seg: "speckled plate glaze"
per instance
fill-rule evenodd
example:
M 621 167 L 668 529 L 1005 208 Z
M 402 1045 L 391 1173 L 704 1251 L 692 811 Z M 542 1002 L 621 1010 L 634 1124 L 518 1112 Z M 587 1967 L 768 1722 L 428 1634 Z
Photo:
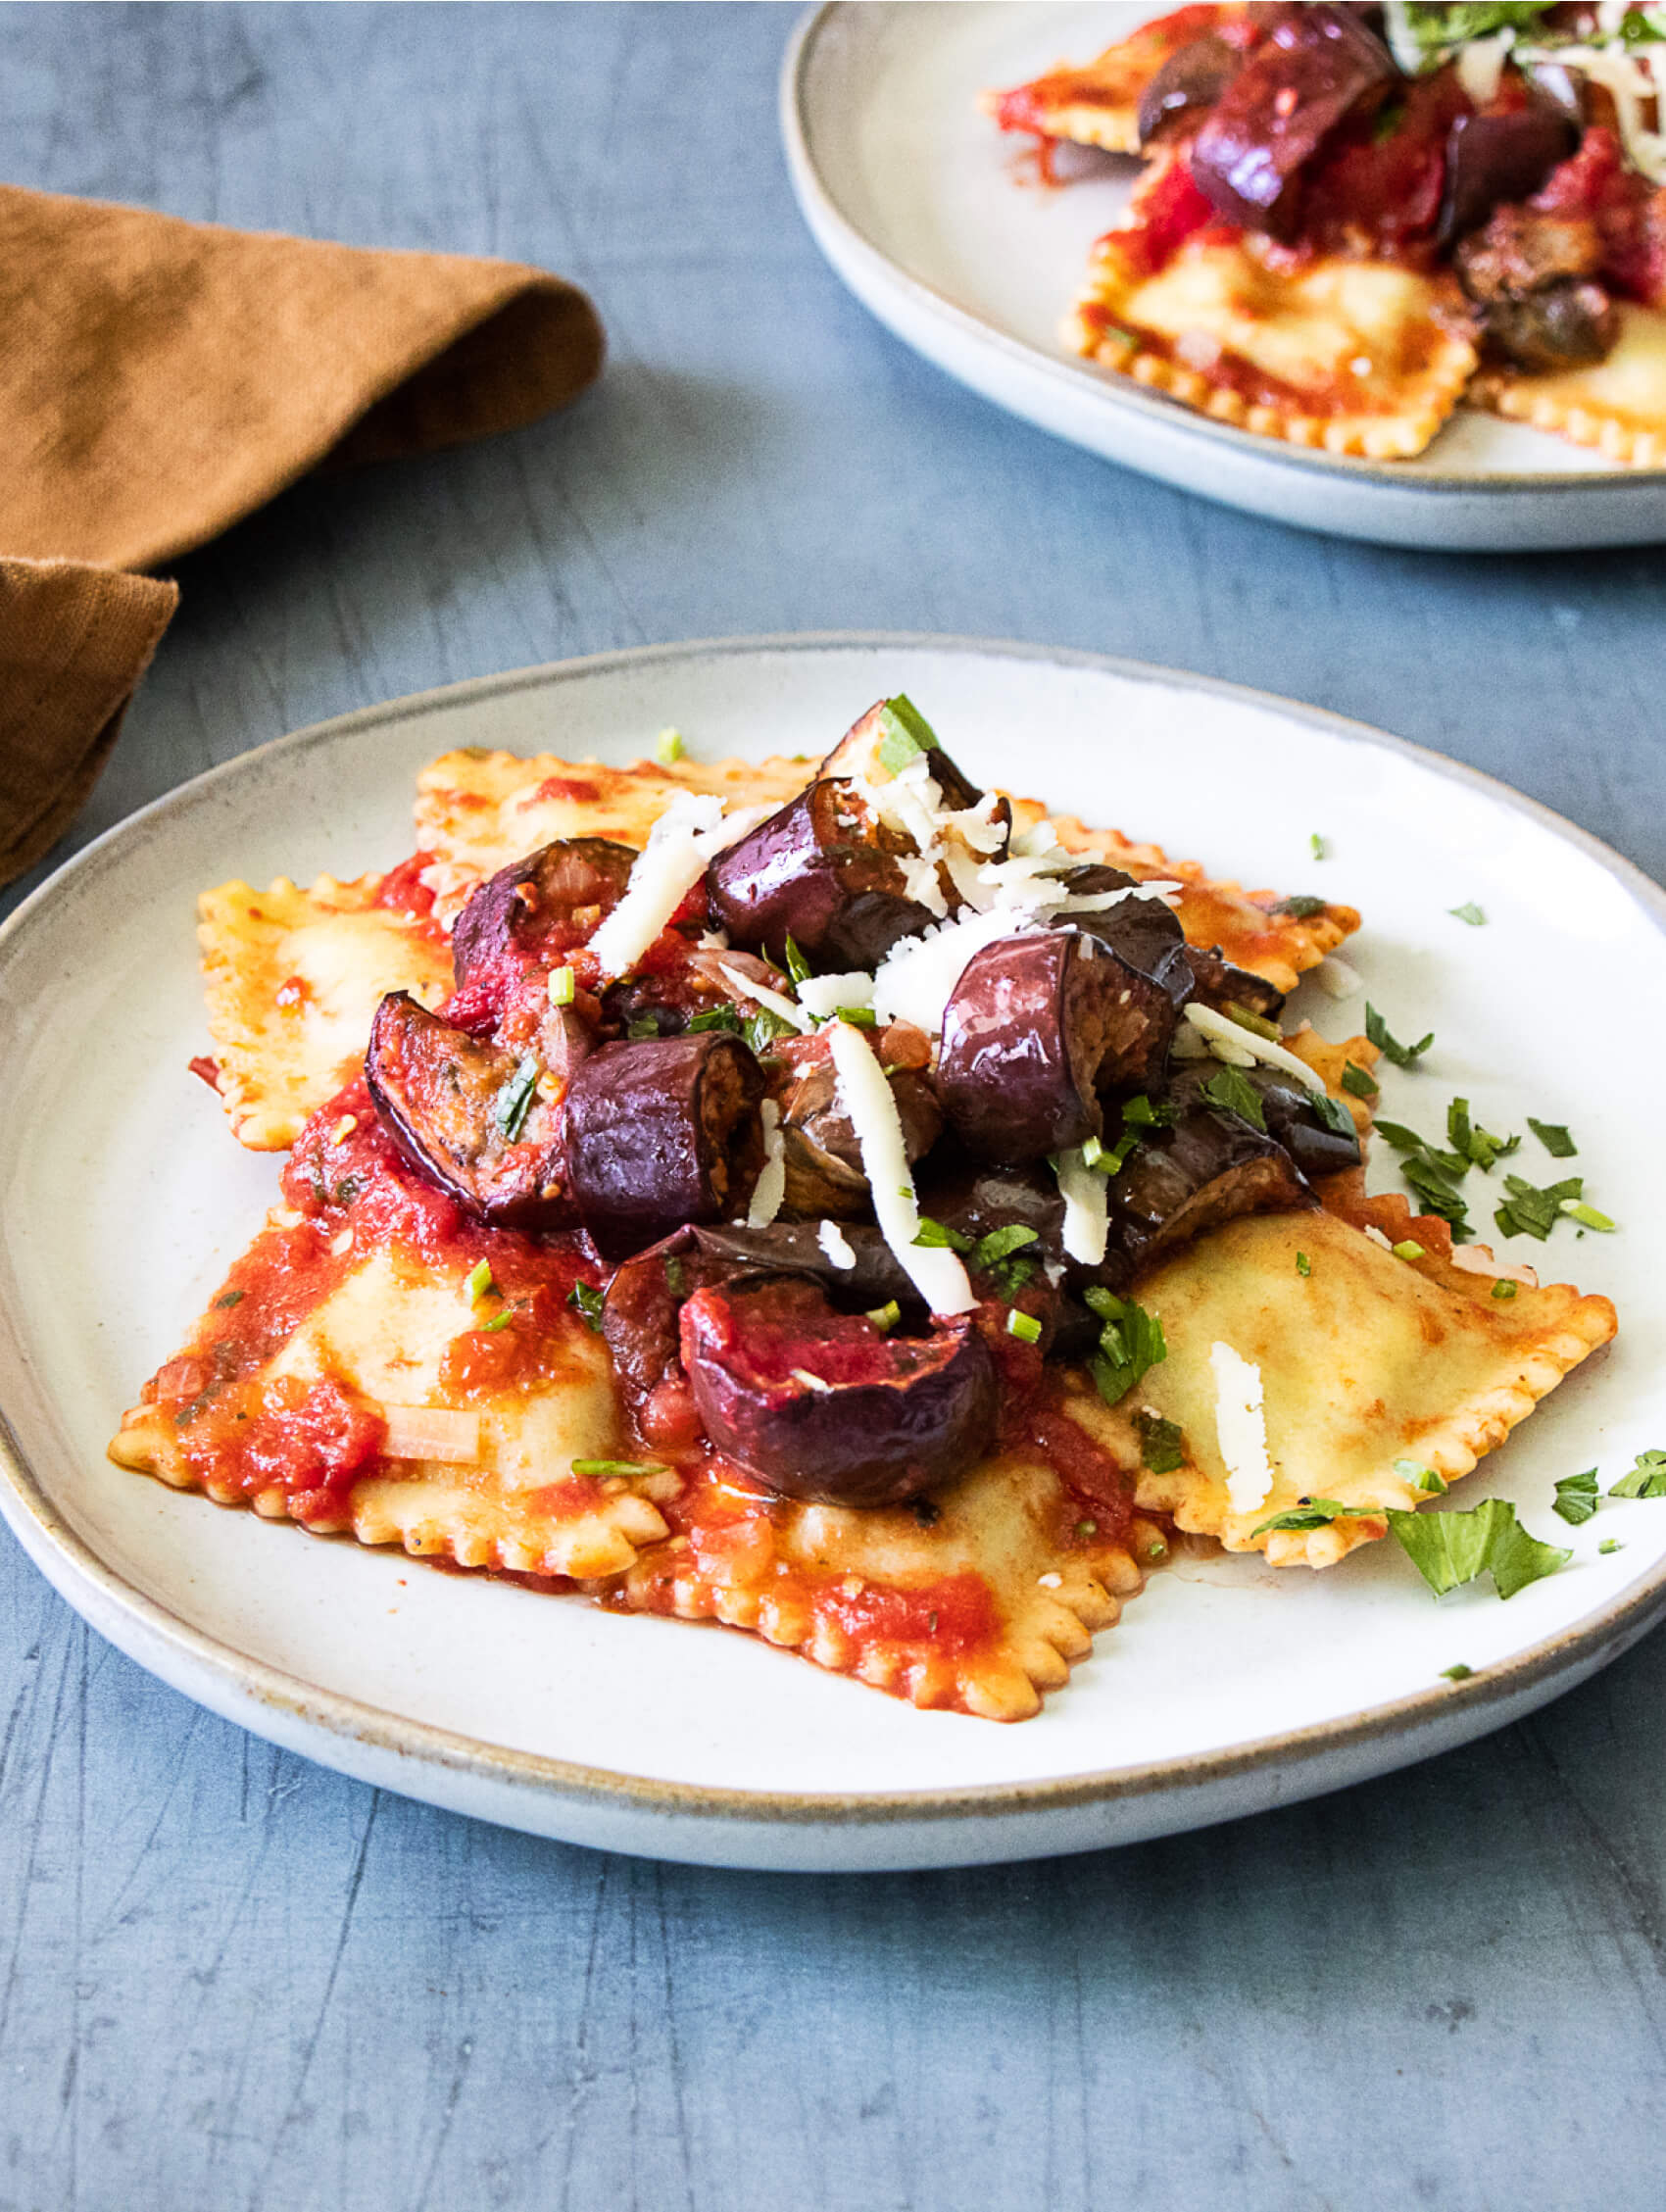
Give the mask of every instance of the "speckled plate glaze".
M 1622 469 L 1555 437 L 1462 410 L 1418 461 L 1393 466 L 1304 451 L 1211 420 L 1080 360 L 1059 341 L 1058 325 L 1085 273 L 1090 246 L 1126 206 L 1136 165 L 1105 158 L 1063 190 L 1041 189 L 1026 140 L 1002 135 L 977 107 L 980 90 L 1018 84 L 1066 60 L 1083 62 L 1162 9 L 1158 0 L 1075 0 L 1075 4 L 967 5 L 861 3 L 819 7 L 803 22 L 782 68 L 780 121 L 793 186 L 810 230 L 839 275 L 878 319 L 924 357 L 1001 407 L 1096 453 L 1167 482 L 1269 518 L 1364 540 L 1446 551 L 1522 551 L 1654 542 L 1666 536 L 1666 470 Z
M 1577 1532 L 1550 1516 L 1554 1479 L 1597 1462 L 1607 1483 L 1666 1434 L 1658 1347 L 1666 1324 L 1666 1184 L 1648 1174 L 1666 1045 L 1634 1011 L 1666 996 L 1663 894 L 1592 839 L 1477 774 L 1338 717 L 1194 677 L 1036 648 L 916 638 L 816 637 L 651 648 L 507 675 L 350 715 L 253 752 L 134 815 L 61 870 L 0 933 L 0 1392 L 7 1433 L 0 1507 L 42 1572 L 103 1635 L 177 1690 L 261 1735 L 378 1785 L 484 1818 L 602 1847 L 703 1862 L 818 1870 L 931 1866 L 1074 1851 L 1235 1817 L 1446 1750 L 1524 1713 L 1612 1659 L 1666 1607 L 1666 1503 L 1613 1504 Z M 475 743 L 629 761 L 669 721 L 703 754 L 818 751 L 875 698 L 906 687 L 971 772 L 1156 838 L 1250 883 L 1320 889 L 1358 904 L 1369 923 L 1352 956 L 1392 1024 L 1438 1032 L 1424 1072 L 1388 1077 L 1388 1110 L 1433 1130 L 1455 1090 L 1491 1128 L 1520 1128 L 1525 1112 L 1574 1125 L 1591 1195 L 1624 1218 L 1622 1234 L 1530 1250 L 1620 1304 L 1621 1340 L 1569 1380 L 1456 1497 L 1510 1496 L 1534 1532 L 1571 1545 L 1575 1563 L 1504 1603 L 1476 1588 L 1435 1603 L 1398 1548 L 1383 1543 L 1323 1577 L 1218 1559 L 1159 1574 L 1039 1719 L 1010 1728 L 910 1708 L 730 1631 L 604 1612 L 258 1521 L 116 1469 L 103 1454 L 122 1408 L 176 1343 L 275 1191 L 278 1161 L 239 1152 L 186 1061 L 205 1047 L 192 907 L 202 885 L 388 865 L 409 850 L 413 773 L 445 748 Z M 1628 1081 L 1601 1081 L 1569 1041 L 1626 1033 Z M 1315 997 L 1309 1010 L 1336 1035 L 1361 1011 Z M 1488 926 L 1470 929 L 1446 909 L 1474 900 Z

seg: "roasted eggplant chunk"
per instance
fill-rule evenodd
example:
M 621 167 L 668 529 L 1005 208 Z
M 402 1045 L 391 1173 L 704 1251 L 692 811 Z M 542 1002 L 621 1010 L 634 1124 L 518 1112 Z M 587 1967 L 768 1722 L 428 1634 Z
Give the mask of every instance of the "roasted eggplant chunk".
M 1109 1185 L 1109 1239 L 1104 1262 L 1096 1272 L 1102 1282 L 1118 1289 L 1165 1253 L 1230 1219 L 1255 1212 L 1313 1208 L 1318 1203 L 1284 1147 L 1233 1113 L 1200 1104 L 1183 1108 L 1172 1125 L 1146 1133 Z
M 1461 115 L 1450 125 L 1446 141 L 1444 200 L 1437 234 L 1438 243 L 1446 247 L 1483 225 L 1500 203 L 1523 201 L 1539 189 L 1554 168 L 1572 152 L 1580 131 L 1570 117 L 1549 103 L 1537 101 L 1514 111 Z
M 1148 1082 L 1162 1068 L 1177 1011 L 1166 991 L 1121 959 L 1100 936 L 1059 928 L 998 940 L 973 956 L 957 982 L 946 1008 L 938 1071 L 939 1096 L 959 1139 L 976 1157 L 1019 1163 L 1080 1143 L 1103 1129 L 1103 1095 L 1118 1086 Z
M 713 918 L 735 944 L 784 962 L 788 935 L 812 964 L 822 969 L 872 968 L 899 939 L 922 931 L 959 904 L 946 873 L 938 871 L 941 905 L 936 910 L 909 892 L 909 875 L 919 862 L 919 847 L 911 836 L 875 816 L 852 780 L 871 776 L 880 782 L 893 773 L 896 754 L 885 757 L 887 743 L 928 757 L 930 772 L 946 807 L 956 811 L 977 806 L 983 796 L 935 744 L 920 745 L 886 720 L 894 703 L 879 702 L 825 758 L 811 786 L 710 863 L 706 885 Z M 996 824 L 994 853 L 1004 852 L 1011 813 L 1003 800 Z M 910 707 L 911 725 L 931 736 Z
M 1354 16 L 1343 8 L 1319 4 L 1283 8 L 1263 43 L 1230 81 L 1202 124 L 1192 150 L 1191 172 L 1200 189 L 1228 221 L 1289 240 L 1299 219 L 1302 170 L 1329 134 L 1365 97 L 1394 82 L 1397 72 L 1385 45 Z
M 454 974 L 460 989 L 482 968 L 500 964 L 509 953 L 534 957 L 553 936 L 561 940 L 552 953 L 566 951 L 589 935 L 622 894 L 638 855 L 626 845 L 600 838 L 580 838 L 554 842 L 497 872 L 474 890 L 457 918 L 453 934 Z
M 500 1226 L 552 1230 L 575 1225 L 577 1217 L 564 1174 L 560 1108 L 538 1095 L 538 1060 L 481 1042 L 436 1018 L 405 993 L 385 996 L 375 1016 L 366 1059 L 367 1081 L 379 1114 L 403 1154 L 416 1169 L 481 1220 Z
M 764 1158 L 760 1106 L 764 1090 L 763 1074 L 745 1043 L 723 1031 L 603 1045 L 580 1065 L 566 1095 L 564 1118 L 567 1171 L 583 1224 L 606 1256 L 616 1258 L 637 1251 L 680 1224 L 729 1219 L 743 1212 Z
M 1552 373 L 1600 362 L 1612 348 L 1619 325 L 1607 289 L 1598 280 L 1604 249 L 1594 221 L 1508 205 L 1498 207 L 1483 228 L 1460 241 L 1453 261 L 1460 280 L 1480 319 L 1484 349 L 1489 357 L 1534 373 Z
M 1215 33 L 1205 33 L 1173 51 L 1146 87 L 1139 101 L 1137 129 L 1142 150 L 1178 131 L 1194 129 L 1207 110 L 1218 101 L 1243 65 L 1245 56 Z
M 1302 1176 L 1312 1180 L 1360 1165 L 1361 1155 L 1357 1134 L 1346 1110 L 1326 1103 L 1329 1111 L 1317 1105 L 1313 1094 L 1296 1078 L 1275 1067 L 1260 1065 L 1240 1071 L 1259 1100 L 1268 1135 L 1288 1152 Z M 1177 1073 L 1170 1090 L 1170 1104 L 1183 1110 L 1198 1105 L 1200 1086 L 1219 1070 L 1215 1062 L 1196 1061 Z
M 800 1218 L 857 1218 L 868 1211 L 870 1194 L 855 1130 L 839 1100 L 831 1059 L 823 1039 L 788 1047 L 783 1055 L 792 1070 L 780 1103 L 787 1181 L 783 1210 Z M 943 1130 L 943 1115 L 930 1076 L 912 1068 L 890 1068 L 888 1076 L 903 1127 L 909 1165 L 928 1154 Z
M 927 1336 L 884 1335 L 867 1319 L 839 1312 L 813 1283 L 776 1276 L 699 1291 L 682 1306 L 681 1356 L 708 1435 L 717 1449 L 781 1495 L 850 1506 L 897 1504 L 969 1467 L 987 1448 L 997 1412 L 997 1381 L 991 1353 L 972 1316 L 939 1322 Z
M 1193 997 L 1201 1004 L 1222 1012 L 1234 1006 L 1276 1021 L 1286 1002 L 1286 994 L 1262 978 L 1228 961 L 1217 948 L 1187 947 L 1185 957 L 1193 978 Z

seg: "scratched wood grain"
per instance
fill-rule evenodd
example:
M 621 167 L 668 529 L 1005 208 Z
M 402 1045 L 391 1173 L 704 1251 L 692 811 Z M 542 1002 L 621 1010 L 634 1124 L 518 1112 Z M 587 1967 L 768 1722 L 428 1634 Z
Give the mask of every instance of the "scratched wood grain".
M 0 2212 L 367 2212 L 481 2206 L 868 2212 L 1162 2206 L 1619 2208 L 1661 2202 L 1660 2091 L 1666 2073 L 1666 1642 L 1656 1638 L 1531 1724 L 1396 1779 L 1198 1837 L 1053 1865 L 864 1880 L 747 1877 L 632 1863 L 528 1841 L 368 1791 L 246 1738 L 150 1681 L 92 1636 L 0 1536 Z M 773 84 L 789 14 L 700 6 L 658 8 L 0 8 L 0 144 L 11 180 L 153 204 L 186 216 L 373 243 L 494 252 L 547 264 L 594 290 L 613 342 L 607 381 L 564 419 L 429 464 L 305 485 L 179 569 L 185 604 L 77 839 L 214 762 L 303 722 L 431 684 L 620 643 L 746 631 L 882 626 L 997 634 L 1125 652 L 1291 693 L 1391 727 L 1517 783 L 1666 876 L 1661 676 L 1666 580 L 1658 552 L 1452 560 L 1327 543 L 1230 515 L 1084 458 L 989 410 L 893 343 L 836 284 L 797 221 L 774 142 Z

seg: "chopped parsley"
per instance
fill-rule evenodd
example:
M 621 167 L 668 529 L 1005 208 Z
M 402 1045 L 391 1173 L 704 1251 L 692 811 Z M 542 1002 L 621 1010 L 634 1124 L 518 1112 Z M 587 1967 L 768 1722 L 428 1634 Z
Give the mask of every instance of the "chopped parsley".
M 1396 1039 L 1388 1029 L 1381 1013 L 1368 1002 L 1365 1008 L 1365 1029 L 1368 1040 L 1380 1050 L 1393 1064 L 1403 1067 L 1411 1067 L 1434 1043 L 1434 1032 L 1427 1033 L 1417 1044 L 1408 1046 Z
M 1282 899 L 1268 909 L 1271 913 L 1281 914 L 1299 919 L 1310 919 L 1326 911 L 1327 902 L 1321 897 L 1298 894 Z
M 917 1234 L 912 1241 L 914 1246 L 935 1249 L 949 1249 L 963 1255 L 973 1251 L 973 1240 L 962 1233 L 928 1216 L 920 1215 Z
M 1471 1679 L 1474 1670 L 1464 1662 L 1457 1662 L 1442 1671 L 1442 1678 L 1455 1682 Z
M 1296 1254 L 1296 1270 L 1299 1276 L 1306 1278 L 1311 1276 L 1311 1263 L 1307 1254 L 1303 1252 L 1298 1251 Z
M 1449 1487 L 1435 1469 L 1405 1457 L 1394 1461 L 1394 1471 L 1414 1488 L 1428 1495 L 1445 1495 Z
M 784 951 L 787 969 L 792 982 L 796 986 L 809 978 L 812 972 L 808 961 L 790 931 L 785 938 Z
M 1260 1132 L 1265 1133 L 1266 1124 L 1260 1097 L 1240 1068 L 1223 1065 L 1215 1074 L 1200 1086 L 1200 1096 L 1213 1106 L 1233 1114 Z
M 1448 1140 L 1454 1151 L 1470 1164 L 1489 1172 L 1498 1158 L 1508 1156 L 1520 1147 L 1520 1134 L 1502 1138 L 1471 1122 L 1467 1099 L 1455 1098 L 1448 1106 L 1447 1117 Z
M 1559 1158 L 1576 1156 L 1578 1149 L 1566 1125 L 1547 1124 L 1528 1115 L 1528 1125 L 1546 1152 L 1553 1157 Z
M 1540 1190 L 1521 1177 L 1509 1174 L 1504 1180 L 1509 1199 L 1495 1209 L 1494 1222 L 1503 1236 L 1530 1235 L 1544 1242 L 1562 1214 L 1565 1202 L 1577 1202 L 1583 1198 L 1583 1178 L 1573 1177 Z
M 1528 1585 L 1562 1568 L 1572 1555 L 1570 1550 L 1541 1543 L 1519 1525 L 1514 1504 L 1501 1499 L 1491 1499 L 1466 1511 L 1422 1512 L 1388 1508 L 1390 1529 L 1437 1598 L 1489 1572 L 1499 1598 L 1506 1599 Z
M 894 775 L 906 768 L 913 759 L 938 747 L 936 734 L 906 694 L 900 694 L 882 704 L 878 719 L 879 741 L 876 748 L 877 761 Z
M 1494 1283 L 1490 1294 L 1493 1299 L 1501 1302 L 1511 1301 L 1517 1296 L 1519 1287 L 1514 1280 L 1499 1279 Z
M 229 1309 L 239 1303 L 246 1295 L 241 1289 L 233 1289 L 222 1294 L 214 1301 L 217 1309 Z
M 850 1025 L 866 1029 L 874 1028 L 877 1024 L 877 1015 L 871 1007 L 853 1006 L 835 1008 L 835 1018 Z
M 1326 1093 L 1308 1091 L 1305 1095 L 1305 1103 L 1322 1124 L 1336 1134 L 1354 1140 L 1356 1133 L 1353 1118 L 1346 1106 Z
M 538 1061 L 529 1055 L 522 1057 L 514 1076 L 503 1086 L 493 1106 L 494 1119 L 507 1142 L 514 1143 L 519 1138 L 531 1108 L 539 1073 Z
M 1037 1242 L 1038 1231 L 1028 1225 L 1011 1223 L 990 1231 L 970 1249 L 971 1267 L 981 1270 L 994 1268 L 1024 1247 Z
M 1026 1344 L 1033 1345 L 1039 1341 L 1042 1334 L 1042 1326 L 1039 1319 L 1013 1306 L 1008 1312 L 1006 1327 L 1008 1333 Z
M 1117 1174 L 1140 1140 L 1137 1130 L 1125 1130 L 1113 1147 L 1107 1149 L 1100 1139 L 1091 1135 L 1085 1139 L 1082 1148 L 1083 1164 L 1108 1177 Z
M 1350 1060 L 1345 1063 L 1341 1078 L 1342 1089 L 1353 1096 L 1366 1101 L 1379 1095 L 1380 1087 L 1368 1072 Z
M 621 1477 L 626 1479 L 663 1474 L 668 1471 L 663 1463 L 642 1462 L 606 1458 L 575 1458 L 571 1463 L 571 1472 L 577 1476 L 601 1478 Z
M 1171 1125 L 1177 1117 L 1178 1109 L 1168 1101 L 1154 1103 L 1142 1092 L 1122 1103 L 1121 1115 L 1125 1128 L 1162 1127 Z
M 1571 1526 L 1579 1526 L 1595 1514 L 1598 1508 L 1597 1471 L 1594 1467 L 1558 1481 L 1555 1486 L 1554 1512 Z
M 603 1325 L 604 1295 L 600 1289 L 581 1281 L 575 1284 L 566 1302 L 579 1315 L 593 1333 L 600 1333 Z
M 1135 1425 L 1140 1437 L 1143 1465 L 1151 1472 L 1160 1474 L 1176 1471 L 1184 1465 L 1186 1455 L 1183 1430 L 1180 1426 L 1149 1409 L 1140 1409 L 1135 1418 Z
M 1328 856 L 1325 839 L 1319 832 L 1309 834 L 1308 844 L 1311 857 L 1315 861 L 1322 860 Z
M 1316 1497 L 1302 1497 L 1296 1507 L 1274 1514 L 1251 1531 L 1252 1537 L 1271 1532 L 1310 1530 L 1326 1526 L 1338 1518 L 1380 1514 L 1383 1509 L 1372 1505 L 1357 1505 Z
M 627 1024 L 626 1037 L 633 1041 L 659 1037 L 661 1033 L 658 1018 L 651 1014 L 635 1017 Z
M 664 1261 L 664 1272 L 667 1289 L 673 1297 L 682 1298 L 686 1288 L 686 1272 L 682 1258 L 676 1254 L 666 1254 Z
M 1632 1469 L 1609 1489 L 1607 1496 L 1625 1499 L 1666 1498 L 1666 1452 L 1652 1449 L 1640 1452 Z
M 1473 927 L 1483 926 L 1487 918 L 1483 909 L 1473 902 L 1467 902 L 1448 910 L 1449 914 Z
M 791 1022 L 770 1008 L 762 1008 L 746 1019 L 744 1031 L 746 1042 L 754 1054 L 761 1057 L 771 1044 L 784 1034 L 795 1033 Z
M 691 1034 L 719 1030 L 735 1034 L 742 1034 L 743 1024 L 737 1008 L 728 1003 L 705 1009 L 691 1018 L 688 1025 Z
M 1096 1285 L 1084 1292 L 1085 1301 L 1102 1323 L 1099 1350 L 1089 1361 L 1091 1374 L 1106 1405 L 1115 1405 L 1152 1367 L 1167 1358 L 1167 1349 L 1160 1320 L 1130 1299 L 1122 1299 Z

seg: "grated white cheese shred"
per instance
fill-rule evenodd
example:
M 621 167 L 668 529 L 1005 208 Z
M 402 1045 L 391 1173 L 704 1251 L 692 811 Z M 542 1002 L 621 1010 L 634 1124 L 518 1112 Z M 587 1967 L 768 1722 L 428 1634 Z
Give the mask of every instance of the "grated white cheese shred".
M 1227 1492 L 1234 1512 L 1250 1514 L 1265 1503 L 1273 1484 L 1273 1470 L 1267 1450 L 1261 1370 L 1222 1341 L 1212 1344 L 1209 1356 L 1215 1383 L 1217 1444 L 1227 1471 Z
M 1393 1244 L 1388 1235 L 1374 1224 L 1367 1224 L 1363 1230 L 1364 1237 L 1386 1251 L 1393 1253 Z
M 1022 930 L 1024 917 L 1005 910 L 945 923 L 920 937 L 902 939 L 881 963 L 874 976 L 871 1002 L 881 1021 L 907 1020 L 933 1036 L 941 1033 L 947 1004 L 971 958 L 984 947 Z
M 767 806 L 747 807 L 725 816 L 721 802 L 716 796 L 677 792 L 654 823 L 646 846 L 638 856 L 619 903 L 597 929 L 589 943 L 607 978 L 628 975 L 667 923 L 713 857 L 768 816 Z
M 812 1016 L 826 1018 L 843 1008 L 871 1006 L 875 979 L 865 971 L 857 970 L 807 978 L 797 987 L 800 1006 Z
M 1080 1147 L 1059 1153 L 1054 1169 L 1064 1206 L 1061 1240 L 1064 1251 L 1071 1258 L 1095 1266 L 1103 1260 L 1108 1239 L 1108 1202 L 1107 1177 L 1087 1166 Z
M 1314 977 L 1320 988 L 1333 1000 L 1342 1001 L 1358 995 L 1364 989 L 1364 979 L 1347 960 L 1336 955 L 1328 955 L 1322 959 L 1314 972 Z
M 1650 183 L 1666 183 L 1666 58 L 1659 43 L 1631 49 L 1613 32 L 1608 43 L 1554 42 L 1517 45 L 1512 58 L 1521 65 L 1549 64 L 1574 70 L 1607 90 L 1613 99 L 1619 133 L 1630 161 Z M 1651 110 L 1655 126 L 1649 129 L 1644 118 Z
M 1193 1002 L 1185 1008 L 1186 1019 L 1204 1036 L 1211 1052 L 1231 1064 L 1249 1064 L 1237 1055 L 1249 1054 L 1249 1057 L 1276 1067 L 1298 1078 L 1309 1091 L 1324 1097 L 1326 1087 L 1316 1070 L 1281 1045 L 1265 1039 L 1208 1008 Z
M 1451 1263 L 1460 1270 L 1490 1279 L 1512 1281 L 1524 1287 L 1538 1289 L 1539 1279 L 1536 1269 L 1529 1264 L 1498 1260 L 1490 1247 L 1478 1243 L 1467 1245 L 1454 1245 L 1451 1253 Z
M 807 1033 L 814 1026 L 801 1007 L 778 992 L 725 963 L 719 963 L 721 973 L 738 993 L 774 1012 L 800 1033 Z
M 919 1217 L 899 1111 L 887 1077 L 861 1030 L 835 1019 L 826 1029 L 839 1099 L 855 1130 L 877 1222 L 890 1249 L 935 1315 L 951 1315 L 970 1310 L 977 1304 L 959 1255 L 948 1249 L 915 1246 Z
M 817 1234 L 822 1250 L 833 1264 L 843 1269 L 853 1269 L 857 1262 L 857 1254 L 839 1223 L 829 1218 L 824 1218 L 819 1222 Z
M 767 1226 L 776 1218 L 784 1199 L 786 1175 L 784 1139 L 781 1131 L 779 1106 L 767 1098 L 760 1106 L 765 1158 L 751 1198 L 746 1218 L 747 1226 L 757 1228 Z

